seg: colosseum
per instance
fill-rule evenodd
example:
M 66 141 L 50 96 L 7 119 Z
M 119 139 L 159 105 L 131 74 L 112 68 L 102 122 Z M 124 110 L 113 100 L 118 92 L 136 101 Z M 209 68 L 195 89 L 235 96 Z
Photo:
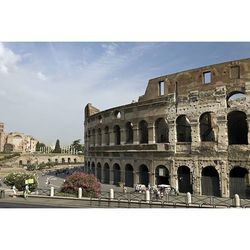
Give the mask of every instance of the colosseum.
M 139 184 L 151 185 L 168 184 L 177 189 L 181 193 L 191 192 L 195 195 L 210 195 L 224 197 L 231 197 L 237 193 L 242 198 L 250 198 L 249 189 L 250 171 L 250 133 L 249 129 L 250 125 L 250 59 L 243 59 L 212 65 L 163 76 L 149 80 L 145 93 L 136 102 L 102 111 L 98 109 L 91 104 L 87 104 L 85 108 L 84 136 L 85 140 L 85 163 L 89 171 L 95 174 L 102 183 L 117 185 L 122 182 L 129 187 Z

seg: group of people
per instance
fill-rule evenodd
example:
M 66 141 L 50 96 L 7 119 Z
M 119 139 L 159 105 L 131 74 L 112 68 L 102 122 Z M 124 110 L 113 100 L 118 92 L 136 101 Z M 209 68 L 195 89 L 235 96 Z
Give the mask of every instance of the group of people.
M 136 185 L 135 186 L 135 192 L 143 193 L 149 190 L 150 193 L 152 197 L 155 197 L 155 199 L 161 199 L 165 196 L 163 195 L 179 195 L 179 194 L 178 190 L 173 187 L 172 187 L 169 185 L 156 185 L 152 186 L 149 184 L 147 188 L 144 184 L 138 184 Z

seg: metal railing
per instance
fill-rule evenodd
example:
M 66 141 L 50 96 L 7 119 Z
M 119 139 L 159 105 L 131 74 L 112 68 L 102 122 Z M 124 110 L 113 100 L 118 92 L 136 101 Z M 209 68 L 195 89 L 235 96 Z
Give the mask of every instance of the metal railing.
M 186 207 L 203 207 L 212 208 L 235 207 L 250 208 L 250 199 L 238 199 L 236 203 L 236 197 L 232 198 L 227 198 L 211 196 L 204 196 L 190 195 L 190 200 L 188 201 L 187 194 L 174 195 L 170 194 L 166 194 L 162 197 L 158 197 L 153 194 L 150 195 L 150 199 L 146 200 L 146 193 L 130 192 L 114 192 L 114 197 L 111 198 L 110 192 L 106 191 L 101 191 L 98 196 L 92 195 L 84 196 L 84 191 L 79 198 L 79 194 L 66 194 L 62 193 L 60 189 L 55 189 L 51 190 L 52 186 L 51 189 L 37 189 L 34 193 L 35 195 L 50 196 L 57 196 L 70 198 L 89 199 L 91 205 L 93 203 L 98 206 L 101 206 L 101 204 L 108 204 L 108 207 L 112 207 L 112 202 L 118 206 L 122 205 L 122 207 Z M 124 204 L 127 203 L 127 205 Z

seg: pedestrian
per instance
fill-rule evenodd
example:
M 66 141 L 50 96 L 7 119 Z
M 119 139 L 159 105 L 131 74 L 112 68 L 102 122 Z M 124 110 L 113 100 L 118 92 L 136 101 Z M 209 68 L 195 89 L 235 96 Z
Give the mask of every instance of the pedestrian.
M 14 184 L 12 188 L 13 192 L 13 197 L 16 197 L 16 188 Z

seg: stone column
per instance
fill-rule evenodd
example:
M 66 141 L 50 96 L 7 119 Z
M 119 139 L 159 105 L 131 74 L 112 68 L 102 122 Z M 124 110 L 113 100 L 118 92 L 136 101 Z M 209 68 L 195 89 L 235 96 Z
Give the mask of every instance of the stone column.
M 176 134 L 176 129 L 175 120 L 169 121 L 169 125 L 168 123 L 169 129 L 169 150 L 175 152 L 176 152 L 176 145 L 177 141 Z
M 193 184 L 192 183 L 193 194 L 196 195 L 201 195 L 201 170 L 199 168 L 199 164 L 198 159 L 194 159 L 194 169 L 192 175 L 193 179 L 192 177 L 192 182 Z
M 134 171 L 134 184 L 139 184 L 139 170 L 136 169 L 136 171 Z
M 138 124 L 134 124 L 133 127 L 133 140 L 134 140 L 133 144 L 139 144 L 139 131 Z
M 178 178 L 176 169 L 175 165 L 175 161 L 173 159 L 170 163 L 169 161 L 170 165 L 170 168 L 169 166 L 170 172 L 169 170 L 170 174 L 170 185 L 175 188 L 178 188 Z
M 110 163 L 110 171 L 109 169 L 110 173 L 110 184 L 113 185 L 114 181 L 114 174 L 113 167 Z
M 122 145 L 126 144 L 126 132 L 125 128 L 120 128 L 120 144 Z
M 228 162 L 226 161 L 219 161 L 221 171 L 220 176 L 220 184 L 221 196 L 224 197 L 229 197 L 229 181 L 228 166 Z
M 200 145 L 200 137 L 199 124 L 197 120 L 193 120 L 190 122 L 191 128 L 191 150 L 195 152 L 196 151 L 197 151 Z
M 247 117 L 248 131 L 248 144 L 250 144 L 250 114 L 248 114 Z
M 113 130 L 109 132 L 110 134 L 110 145 L 113 146 L 115 145 L 115 133 L 114 135 Z
M 120 181 L 124 183 L 125 183 L 125 162 L 126 161 L 122 160 L 120 166 L 121 176 L 121 180 Z
M 218 130 L 217 133 L 218 147 L 218 151 L 227 151 L 228 145 L 228 136 L 227 121 L 227 117 L 225 116 L 219 116 L 221 117 L 217 117 Z
M 155 127 L 153 122 L 149 122 L 151 123 L 148 123 L 148 144 L 154 144 L 155 142 Z

